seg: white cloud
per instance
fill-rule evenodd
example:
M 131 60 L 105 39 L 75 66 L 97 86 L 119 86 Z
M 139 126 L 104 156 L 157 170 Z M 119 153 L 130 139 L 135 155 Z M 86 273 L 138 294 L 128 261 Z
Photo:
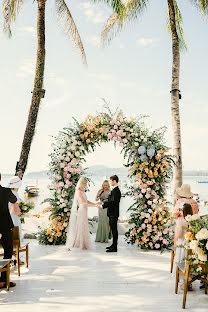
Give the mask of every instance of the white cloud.
M 90 21 L 95 24 L 99 24 L 104 22 L 106 20 L 107 16 L 107 15 L 104 14 L 103 11 L 99 10 L 98 12 L 98 8 L 97 8 L 89 2 L 82 2 L 79 7 L 83 10 L 83 13 L 87 20 L 88 21 Z
M 121 82 L 121 86 L 126 87 L 135 87 L 137 85 L 136 82 L 132 82 L 131 81 L 127 82 Z
M 89 2 L 84 2 L 80 4 L 80 8 L 84 9 L 88 9 L 92 7 L 92 4 Z
M 19 27 L 17 28 L 18 34 L 18 35 L 23 36 L 26 34 L 32 35 L 34 38 L 36 35 L 36 31 L 34 27 L 28 26 L 22 26 L 24 27 Z
M 48 99 L 44 100 L 46 101 L 45 106 L 45 108 L 53 108 L 58 106 L 64 103 L 68 98 L 68 96 L 66 95 L 61 96 L 53 99 L 46 100 Z
M 99 48 L 100 46 L 100 37 L 95 35 L 92 36 L 87 39 L 86 38 L 86 42 L 94 46 Z
M 19 69 L 18 73 L 16 75 L 17 77 L 21 77 L 24 78 L 28 77 L 32 75 L 34 75 L 35 71 L 35 61 L 30 59 L 26 59 L 25 61 L 24 59 L 23 65 L 20 66 Z
M 156 45 L 158 41 L 158 39 L 154 38 L 146 38 L 142 37 L 138 39 L 136 40 L 138 41 L 136 41 L 138 45 L 145 47 L 149 47 L 149 46 L 153 47 L 151 46 L 156 46 Z
M 87 75 L 91 78 L 94 78 L 98 80 L 102 80 L 106 81 L 113 80 L 113 75 L 109 74 L 100 74 L 90 73 Z

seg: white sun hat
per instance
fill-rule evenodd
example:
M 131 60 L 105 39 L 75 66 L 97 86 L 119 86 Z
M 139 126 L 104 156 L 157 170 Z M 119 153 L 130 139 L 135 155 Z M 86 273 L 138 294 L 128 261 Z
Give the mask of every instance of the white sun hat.
M 177 190 L 177 194 L 181 197 L 187 198 L 191 198 L 195 195 L 191 192 L 191 188 L 189 184 L 184 184 L 179 188 Z
M 22 180 L 17 176 L 13 176 L 10 180 L 8 186 L 8 188 L 20 188 L 22 184 Z

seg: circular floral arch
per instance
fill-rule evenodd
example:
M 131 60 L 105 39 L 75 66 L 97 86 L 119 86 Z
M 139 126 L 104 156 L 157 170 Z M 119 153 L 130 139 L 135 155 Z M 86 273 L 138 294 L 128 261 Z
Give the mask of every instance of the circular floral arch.
M 104 142 L 113 142 L 120 145 L 126 162 L 125 166 L 129 168 L 129 175 L 130 181 L 127 194 L 134 199 L 132 206 L 127 208 L 131 211 L 129 222 L 130 226 L 130 230 L 125 234 L 127 242 L 132 244 L 137 243 L 141 248 L 150 249 L 168 249 L 172 246 L 173 240 L 173 235 L 169 211 L 165 197 L 166 193 L 166 186 L 170 179 L 172 174 L 172 159 L 168 152 L 168 148 L 163 144 L 164 128 L 151 131 L 145 125 L 142 117 L 129 118 L 125 117 L 122 111 L 118 110 L 113 114 L 108 107 L 105 107 L 104 112 L 98 113 L 94 116 L 88 115 L 86 119 L 81 123 L 74 119 L 73 125 L 63 129 L 56 138 L 53 144 L 53 151 L 51 155 L 50 170 L 51 188 L 51 197 L 49 200 L 52 210 L 50 228 L 42 230 L 39 234 L 39 242 L 42 244 L 64 244 L 66 240 L 67 228 L 70 217 L 70 212 L 76 184 L 81 174 L 83 174 L 82 164 L 84 163 L 86 154 L 95 150 L 96 146 Z

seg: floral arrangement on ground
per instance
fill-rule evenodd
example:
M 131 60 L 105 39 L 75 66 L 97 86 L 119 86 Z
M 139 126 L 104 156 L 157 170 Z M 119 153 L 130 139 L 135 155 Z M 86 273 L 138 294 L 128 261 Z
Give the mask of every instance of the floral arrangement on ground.
M 202 271 L 202 268 L 205 264 L 208 268 L 208 218 L 207 216 L 203 217 L 197 214 L 193 215 L 194 216 L 188 215 L 186 218 L 189 224 L 189 229 L 186 234 L 185 237 L 186 241 L 185 248 L 192 251 L 190 255 L 188 255 L 188 260 L 190 260 L 191 264 L 191 270 L 199 272 Z
M 145 126 L 144 120 L 144 116 L 129 118 L 125 117 L 121 110 L 117 110 L 113 114 L 108 107 L 104 107 L 104 112 L 98 113 L 94 116 L 88 115 L 84 122 L 78 122 L 75 118 L 72 126 L 63 129 L 55 139 L 53 146 L 53 152 L 51 153 L 50 172 L 51 186 L 50 184 L 51 196 L 48 200 L 52 208 L 51 221 L 51 226 L 47 229 L 42 230 L 39 234 L 39 242 L 42 244 L 65 244 L 66 238 L 67 230 L 75 187 L 79 178 L 84 173 L 82 166 L 85 161 L 86 154 L 94 151 L 97 146 L 104 142 L 108 142 L 112 141 L 122 147 L 122 151 L 125 161 L 125 166 L 129 168 L 129 173 L 130 183 L 127 195 L 134 197 L 134 203 L 129 209 L 131 213 L 129 221 L 131 228 L 126 234 L 127 242 L 132 244 L 137 243 L 141 248 L 150 249 L 167 249 L 171 248 L 173 241 L 172 221 L 165 197 L 166 193 L 166 189 L 172 175 L 172 169 L 173 159 L 168 153 L 168 149 L 164 144 L 164 128 L 158 129 L 153 131 Z

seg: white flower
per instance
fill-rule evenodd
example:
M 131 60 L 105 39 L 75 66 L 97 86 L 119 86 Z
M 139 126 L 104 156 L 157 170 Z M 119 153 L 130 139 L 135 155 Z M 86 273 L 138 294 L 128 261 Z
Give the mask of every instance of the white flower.
M 75 138 L 77 137 L 73 136 L 71 138 L 73 141 L 77 139 Z
M 64 212 L 67 212 L 68 210 L 68 208 L 64 208 Z
M 198 258 L 200 261 L 206 262 L 207 260 L 207 255 L 203 253 L 205 252 L 201 249 L 201 248 L 197 248 L 197 252 L 196 250 Z
M 208 230 L 204 228 L 203 228 L 195 235 L 197 236 L 195 236 L 197 240 L 201 240 L 208 239 Z
M 137 142 L 134 143 L 135 146 L 139 146 L 139 143 Z
M 186 221 L 190 222 L 192 219 L 192 215 L 188 215 L 185 217 Z
M 189 244 L 190 247 L 195 253 L 198 247 L 198 241 L 196 240 L 192 240 Z
M 75 150 L 76 148 L 73 144 L 71 147 L 71 150 Z
M 152 209 L 148 209 L 148 212 L 151 214 L 153 212 Z
M 147 142 L 147 138 L 143 138 L 145 139 L 142 141 Z
M 72 143 L 75 145 L 78 145 L 78 142 L 76 140 Z
M 206 248 L 208 251 L 208 240 L 206 244 Z
M 146 224 L 143 223 L 141 226 L 143 230 L 144 229 L 146 228 Z
M 149 218 L 150 216 L 150 214 L 148 213 L 146 213 L 146 218 Z
M 78 141 L 78 145 L 81 145 L 83 143 L 80 141 Z

